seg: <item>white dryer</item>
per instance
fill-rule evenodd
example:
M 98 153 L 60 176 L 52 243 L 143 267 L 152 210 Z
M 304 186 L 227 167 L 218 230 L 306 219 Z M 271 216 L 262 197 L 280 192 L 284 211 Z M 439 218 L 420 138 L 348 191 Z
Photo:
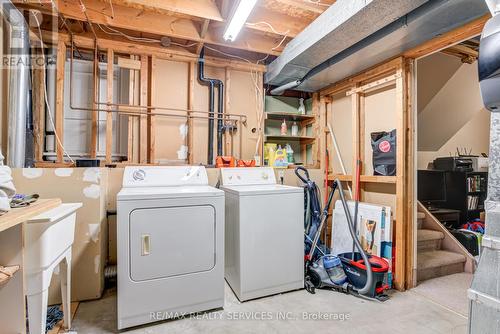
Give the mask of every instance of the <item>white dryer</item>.
M 208 178 L 204 167 L 155 167 L 125 167 L 123 179 L 123 187 L 117 196 L 118 289 L 117 296 L 118 329 L 125 328 L 181 316 L 193 312 L 203 311 L 223 307 L 224 301 L 224 242 L 223 238 L 224 224 L 224 192 L 208 185 Z
M 276 184 L 276 179 L 273 168 L 263 168 L 221 168 L 221 174 L 222 184 L 221 189 L 225 190 L 225 211 L 226 215 L 225 228 L 225 278 L 240 301 L 252 299 L 297 289 L 304 288 L 304 193 L 303 188 Z

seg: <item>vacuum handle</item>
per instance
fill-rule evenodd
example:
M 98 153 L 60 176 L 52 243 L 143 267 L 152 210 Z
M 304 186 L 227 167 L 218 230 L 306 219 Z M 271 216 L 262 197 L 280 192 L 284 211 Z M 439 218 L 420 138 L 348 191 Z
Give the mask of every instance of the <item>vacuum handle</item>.
M 295 170 L 295 173 L 297 176 L 302 182 L 307 184 L 310 180 L 309 174 L 307 169 L 301 166 L 297 166 Z M 302 171 L 305 176 L 305 177 L 302 175 L 301 174 L 299 171 Z

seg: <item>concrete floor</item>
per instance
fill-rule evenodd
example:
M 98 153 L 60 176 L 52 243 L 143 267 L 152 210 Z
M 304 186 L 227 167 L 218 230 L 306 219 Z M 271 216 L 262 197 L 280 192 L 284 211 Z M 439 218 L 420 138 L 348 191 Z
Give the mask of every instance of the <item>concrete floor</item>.
M 471 285 L 473 274 L 467 273 L 459 273 L 450 275 L 427 280 L 422 282 L 415 288 L 412 291 L 417 293 L 464 316 L 468 316 L 468 306 L 469 304 L 467 296 L 467 290 Z
M 413 291 L 401 293 L 395 292 L 391 294 L 391 299 L 383 303 L 368 301 L 322 289 L 314 295 L 302 290 L 241 303 L 236 298 L 230 288 L 226 285 L 226 303 L 224 309 L 206 313 L 204 318 L 189 318 L 167 321 L 132 329 L 126 332 L 131 334 L 190 333 L 209 333 L 213 334 L 224 333 L 315 333 L 402 333 L 406 334 L 417 333 L 466 333 L 467 318 L 442 306 Z M 73 330 L 79 334 L 90 333 L 116 333 L 116 290 L 109 290 L 101 300 L 80 303 L 73 324 Z M 237 314 L 241 313 L 244 317 L 265 313 L 269 320 L 232 320 Z M 303 311 L 311 318 L 317 316 L 318 312 L 331 319 L 325 320 L 304 319 Z M 276 319 L 278 312 L 290 312 L 287 320 Z

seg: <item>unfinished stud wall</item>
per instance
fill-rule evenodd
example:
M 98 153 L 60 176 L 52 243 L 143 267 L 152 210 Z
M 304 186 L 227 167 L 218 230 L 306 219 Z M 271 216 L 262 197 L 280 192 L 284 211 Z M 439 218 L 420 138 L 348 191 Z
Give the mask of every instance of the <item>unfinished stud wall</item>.
M 329 181 L 337 179 L 351 186 L 354 196 L 356 192 L 355 174 L 358 157 L 361 161 L 361 168 L 359 190 L 361 201 L 376 204 L 390 206 L 393 220 L 393 242 L 396 246 L 396 263 L 394 268 L 395 278 L 394 283 L 396 288 L 402 290 L 411 285 L 412 278 L 406 264 L 407 258 L 412 258 L 413 240 L 412 228 L 413 220 L 412 199 L 409 195 L 413 186 L 413 179 L 408 171 L 413 169 L 413 160 L 410 150 L 413 140 L 413 131 L 411 127 L 411 105 L 410 101 L 413 63 L 402 58 L 397 58 L 334 84 L 320 92 L 320 107 L 325 123 L 330 123 L 335 133 L 346 169 L 346 176 L 340 167 L 335 147 L 332 142 L 328 129 L 324 129 L 324 147 L 331 153 L 328 161 Z M 396 176 L 374 176 L 370 133 L 381 131 L 388 131 L 397 130 L 396 157 Z M 327 166 L 327 161 L 323 158 L 320 166 Z

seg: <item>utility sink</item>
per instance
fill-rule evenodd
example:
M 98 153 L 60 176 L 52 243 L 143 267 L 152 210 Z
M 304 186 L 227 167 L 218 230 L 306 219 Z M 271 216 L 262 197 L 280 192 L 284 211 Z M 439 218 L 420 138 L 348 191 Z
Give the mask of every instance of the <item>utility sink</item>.
M 49 267 L 73 244 L 76 218 L 76 210 L 83 206 L 81 203 L 64 203 L 57 207 L 47 211 L 27 221 L 25 233 L 25 267 L 24 269 L 27 274 L 31 274 L 39 272 Z

